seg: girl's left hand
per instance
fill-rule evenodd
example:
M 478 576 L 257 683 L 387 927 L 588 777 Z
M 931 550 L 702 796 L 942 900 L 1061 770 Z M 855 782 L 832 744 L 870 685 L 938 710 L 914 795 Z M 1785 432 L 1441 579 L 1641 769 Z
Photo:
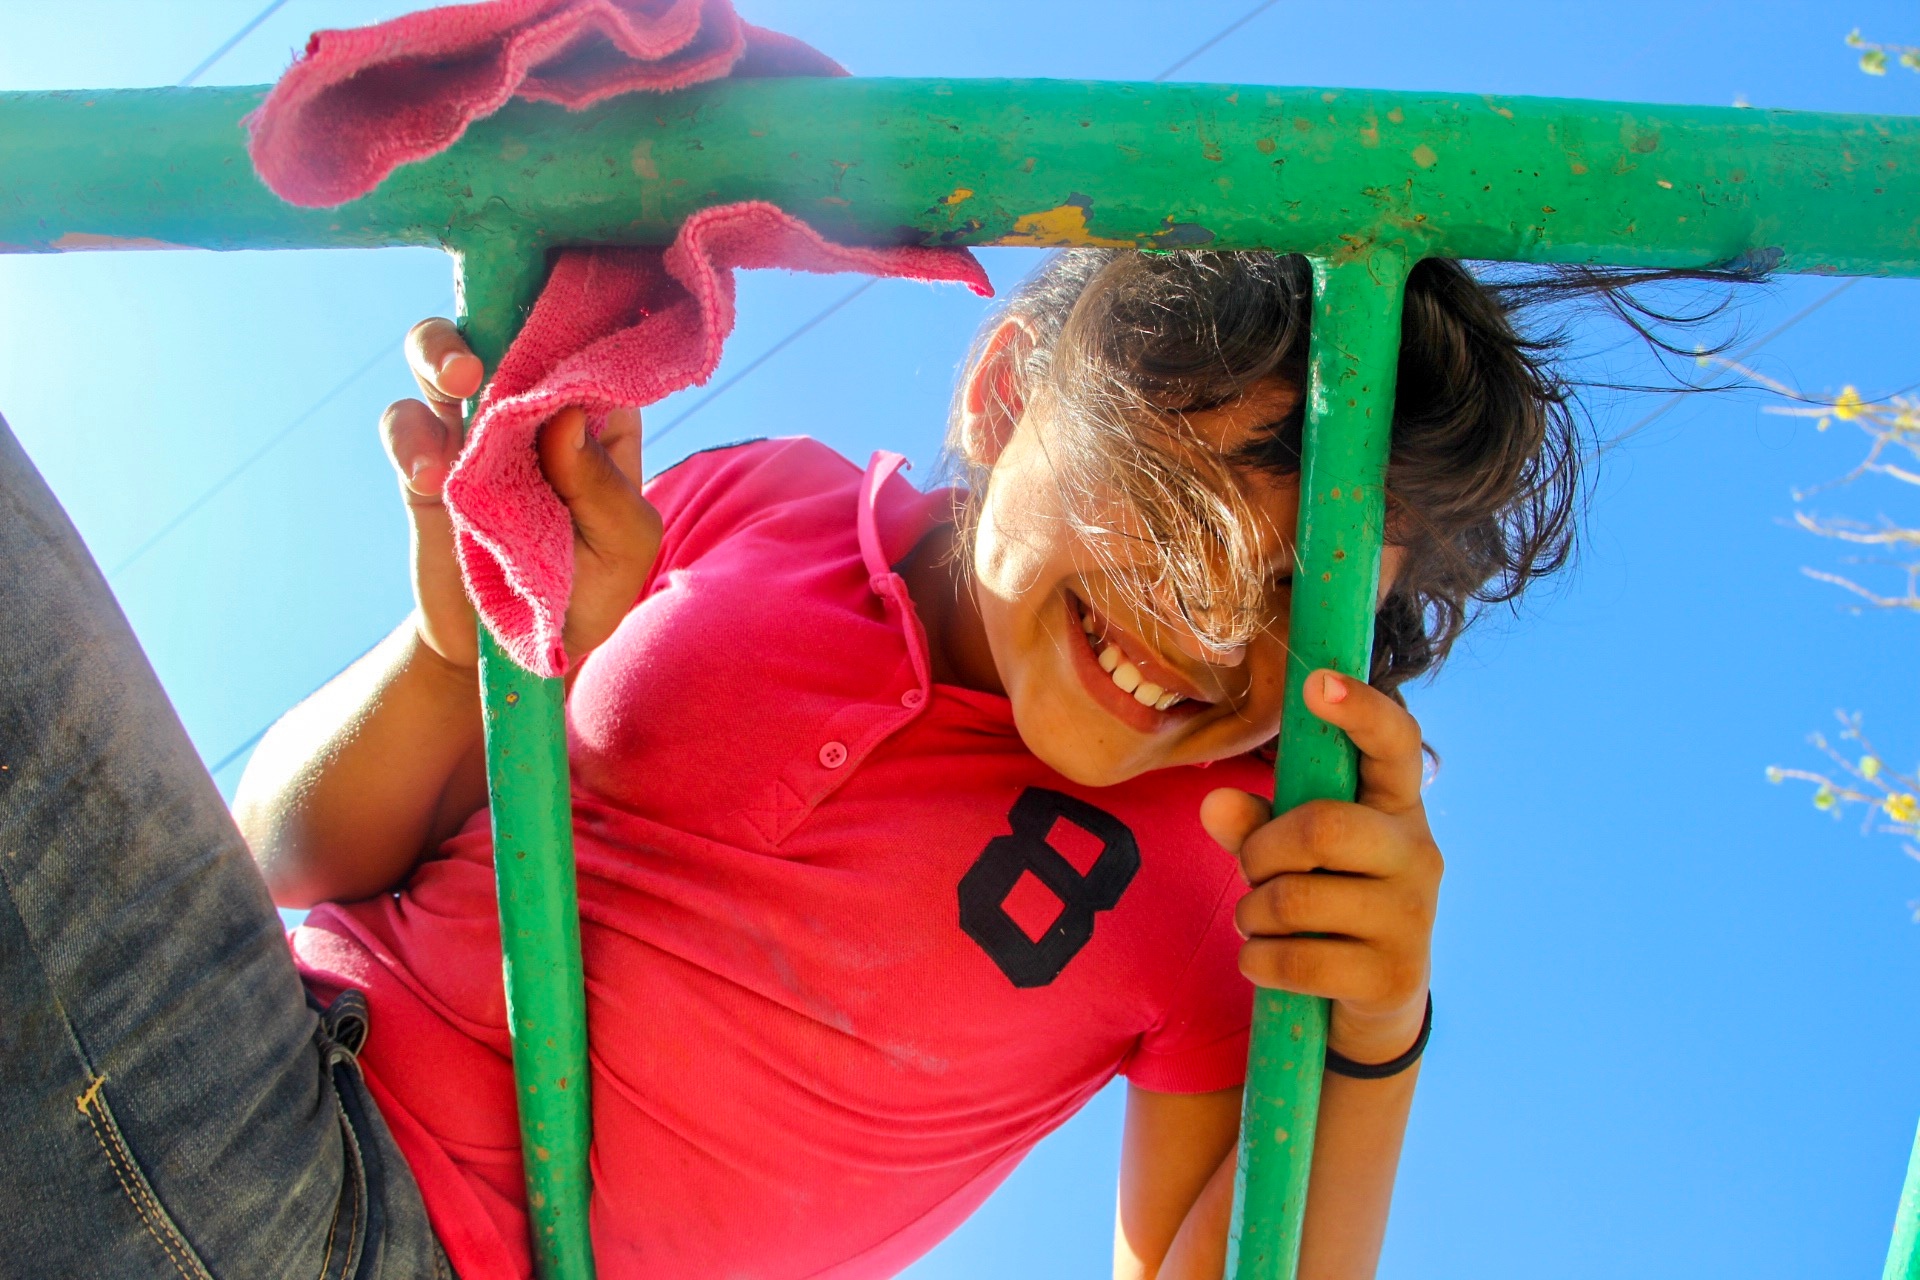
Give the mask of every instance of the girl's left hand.
M 1265 800 L 1240 790 L 1219 789 L 1204 798 L 1200 819 L 1211 836 L 1240 858 L 1250 889 L 1237 908 L 1237 924 L 1246 941 L 1240 954 L 1240 970 L 1255 984 L 1333 999 L 1329 1048 L 1364 1064 L 1392 1060 L 1414 1043 L 1424 1016 L 1430 968 L 1430 941 L 1444 862 L 1428 828 L 1421 795 L 1422 757 L 1420 728 L 1408 711 L 1364 682 L 1321 669 L 1304 681 L 1308 707 L 1319 717 L 1347 732 L 1360 752 L 1357 802 L 1312 801 L 1274 818 Z

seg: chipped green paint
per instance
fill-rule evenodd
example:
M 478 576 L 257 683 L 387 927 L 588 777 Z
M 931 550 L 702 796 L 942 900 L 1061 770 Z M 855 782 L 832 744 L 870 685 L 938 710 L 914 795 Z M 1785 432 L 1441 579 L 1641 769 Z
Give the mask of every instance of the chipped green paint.
M 1345 235 L 1404 239 L 1420 253 L 1487 259 L 1677 266 L 1717 262 L 1772 245 L 1785 271 L 1920 275 L 1920 120 L 1547 99 L 1202 85 L 845 79 L 735 81 L 662 96 L 632 95 L 580 113 L 520 102 L 479 123 L 450 151 L 396 172 L 375 193 L 334 210 L 292 210 L 254 181 L 237 123 L 263 91 L 243 88 L 0 95 L 0 249 L 52 251 L 70 234 L 101 248 L 135 239 L 209 248 L 426 245 L 513 226 L 535 243 L 664 242 L 691 211 L 717 201 L 766 198 L 806 217 L 828 235 L 853 243 L 1114 244 L 1172 248 L 1170 242 L 1334 253 Z
M 482 627 L 480 668 L 496 890 L 503 949 L 503 980 L 511 1042 L 530 1230 L 537 1274 L 543 1280 L 591 1280 L 595 1273 L 589 1230 L 591 1099 L 562 679 L 542 679 L 517 665 Z M 545 256 L 510 237 L 472 237 L 455 247 L 457 313 L 467 341 L 489 370 L 495 368 L 530 310 L 546 275 Z
M 550 248 L 577 243 L 664 244 L 692 211 L 721 201 L 768 199 L 846 243 L 1261 248 L 1310 254 L 1317 285 L 1301 536 L 1307 589 L 1297 593 L 1277 803 L 1352 794 L 1352 746 L 1301 708 L 1297 683 L 1309 663 L 1365 671 L 1380 540 L 1380 482 L 1403 274 L 1420 256 L 1653 266 L 1747 263 L 1796 272 L 1920 276 L 1920 120 L 1487 96 L 1215 85 L 838 79 L 731 81 L 664 96 L 631 95 L 583 112 L 520 102 L 477 124 L 448 152 L 399 170 L 370 195 L 330 211 L 289 208 L 260 187 L 245 156 L 240 122 L 264 88 L 0 93 L 0 252 L 440 246 L 457 254 L 467 333 L 491 367 L 524 317 Z M 502 925 L 536 1262 L 545 1278 L 589 1276 L 586 1056 L 560 686 L 522 673 L 483 641 L 489 760 Z M 1263 994 L 1256 1015 L 1232 1236 L 1233 1280 L 1277 1280 L 1294 1275 L 1316 1115 L 1326 1016 L 1321 1002 Z M 1920 1161 L 1902 1201 L 1887 1278 L 1920 1280 Z M 1365 392 L 1327 398 L 1335 377 Z
M 1405 246 L 1391 243 L 1314 261 L 1315 301 L 1310 341 L 1300 519 L 1290 620 L 1286 688 L 1274 802 L 1276 814 L 1313 799 L 1352 800 L 1358 780 L 1357 755 L 1349 738 L 1308 711 L 1301 691 L 1307 674 L 1324 666 L 1364 679 L 1370 666 L 1385 511 L 1385 478 L 1397 370 L 1403 285 L 1412 261 Z M 1258 1280 L 1295 1274 L 1304 1216 L 1327 1032 L 1327 1001 L 1275 990 L 1257 995 L 1242 1118 L 1227 1269 L 1229 1280 Z

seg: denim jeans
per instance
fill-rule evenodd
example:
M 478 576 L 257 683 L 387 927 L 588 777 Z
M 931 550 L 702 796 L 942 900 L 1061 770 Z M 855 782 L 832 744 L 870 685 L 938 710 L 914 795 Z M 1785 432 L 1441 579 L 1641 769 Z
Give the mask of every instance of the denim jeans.
M 327 1012 L 309 1005 L 260 874 L 95 564 L 4 422 L 0 420 L 0 1276 L 27 1278 L 401 1278 L 450 1276 L 414 1182 L 352 1058 L 366 1029 L 365 1007 L 352 992 Z

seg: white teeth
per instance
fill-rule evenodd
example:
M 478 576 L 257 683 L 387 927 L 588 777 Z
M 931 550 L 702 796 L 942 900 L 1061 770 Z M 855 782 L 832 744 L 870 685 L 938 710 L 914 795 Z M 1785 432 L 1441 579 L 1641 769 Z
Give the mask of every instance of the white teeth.
M 1081 617 L 1081 625 L 1084 632 L 1089 635 L 1093 634 L 1095 630 L 1095 622 L 1090 614 L 1083 614 Z
M 1184 696 L 1145 679 L 1139 669 L 1126 659 L 1118 647 L 1111 644 L 1100 645 L 1092 639 L 1094 632 L 1090 619 L 1082 619 L 1090 642 L 1098 646 L 1097 662 L 1120 689 L 1132 695 L 1139 704 L 1161 711 L 1165 711 L 1185 700 Z

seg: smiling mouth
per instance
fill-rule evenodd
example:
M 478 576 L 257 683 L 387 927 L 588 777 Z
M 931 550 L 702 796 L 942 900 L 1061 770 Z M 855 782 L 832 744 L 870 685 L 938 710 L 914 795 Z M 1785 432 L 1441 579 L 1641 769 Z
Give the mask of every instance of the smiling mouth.
M 1073 601 L 1082 633 L 1099 666 L 1118 689 L 1142 706 L 1164 712 L 1194 700 L 1149 680 L 1113 641 L 1104 638 L 1101 633 L 1105 630 L 1085 603 L 1077 599 Z

